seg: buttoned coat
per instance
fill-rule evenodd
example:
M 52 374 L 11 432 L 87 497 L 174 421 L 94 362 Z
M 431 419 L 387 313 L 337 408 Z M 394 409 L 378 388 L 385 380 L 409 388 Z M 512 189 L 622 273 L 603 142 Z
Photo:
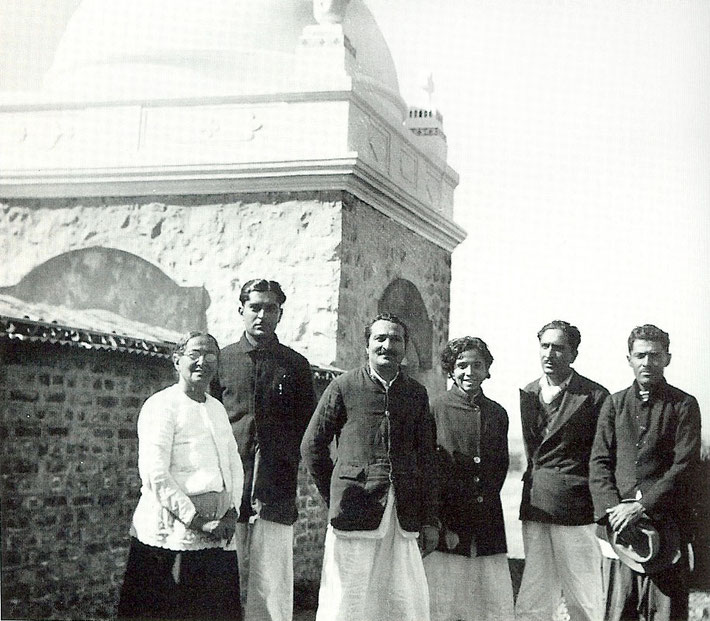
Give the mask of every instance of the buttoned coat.
M 645 403 L 640 399 L 638 383 L 607 398 L 601 412 L 590 462 L 590 484 L 597 522 L 605 518 L 607 509 L 616 506 L 623 499 L 637 498 L 637 493 L 641 494 L 640 502 L 651 519 L 672 518 L 683 531 L 692 499 L 691 485 L 695 467 L 699 460 L 701 419 L 697 399 L 664 381 L 651 390 L 649 400 Z
M 244 335 L 239 341 L 225 347 L 220 353 L 219 379 L 222 389 L 222 400 L 227 411 L 243 464 L 245 476 L 240 521 L 245 521 L 254 513 L 251 503 L 252 497 L 263 502 L 261 518 L 283 524 L 293 524 L 297 518 L 296 496 L 300 441 L 316 404 L 311 368 L 307 359 L 290 348 L 281 344 L 276 337 L 263 347 L 254 347 Z M 259 450 L 259 462 L 255 478 L 254 473 L 257 446 Z
M 599 384 L 575 372 L 564 392 L 558 413 L 548 428 L 545 410 L 540 400 L 539 379 L 532 382 L 520 391 L 521 420 L 527 460 L 519 519 L 566 525 L 593 524 L 594 516 L 592 500 L 588 484 L 590 456 L 600 410 L 609 392 Z
M 438 516 L 444 527 L 458 535 L 460 543 L 449 551 L 442 536 L 438 550 L 467 556 L 471 556 L 471 542 L 475 539 L 477 557 L 507 552 L 503 514 L 500 492 L 505 480 L 509 463 L 507 436 L 509 424 L 508 416 L 504 408 L 480 392 L 473 399 L 455 385 L 444 394 L 433 401 L 431 407 L 436 425 L 439 489 Z
M 386 391 L 380 381 L 370 375 L 369 368 L 365 366 L 348 372 L 334 379 L 323 394 L 303 438 L 301 451 L 304 462 L 329 510 L 329 520 L 334 528 L 348 531 L 377 529 L 382 519 L 390 486 L 394 486 L 398 519 L 403 529 L 414 532 L 435 523 L 436 480 L 435 465 L 435 432 L 426 389 L 402 371 Z M 330 444 L 336 438 L 335 457 L 331 456 Z

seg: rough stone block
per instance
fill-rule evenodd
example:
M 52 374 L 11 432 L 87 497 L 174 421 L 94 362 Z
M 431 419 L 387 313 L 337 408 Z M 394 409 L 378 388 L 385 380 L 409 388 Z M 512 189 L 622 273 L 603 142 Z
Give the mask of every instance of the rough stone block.
M 10 400 L 14 401 L 27 402 L 34 402 L 38 401 L 39 397 L 39 392 L 35 390 L 11 389 L 9 392 Z

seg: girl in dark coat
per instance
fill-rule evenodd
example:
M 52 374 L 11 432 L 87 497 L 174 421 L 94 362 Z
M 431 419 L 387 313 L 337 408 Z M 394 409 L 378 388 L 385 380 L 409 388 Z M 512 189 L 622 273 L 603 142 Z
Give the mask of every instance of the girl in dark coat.
M 451 388 L 432 403 L 431 409 L 436 421 L 439 489 L 438 515 L 442 526 L 438 550 L 423 559 L 430 591 L 431 621 L 497 621 L 513 619 L 513 593 L 507 558 L 507 552 L 500 492 L 506 477 L 509 462 L 507 442 L 508 418 L 506 411 L 497 403 L 487 398 L 481 390 L 481 384 L 488 377 L 493 358 L 486 344 L 480 338 L 464 337 L 450 341 L 441 354 L 441 366 L 453 382 Z

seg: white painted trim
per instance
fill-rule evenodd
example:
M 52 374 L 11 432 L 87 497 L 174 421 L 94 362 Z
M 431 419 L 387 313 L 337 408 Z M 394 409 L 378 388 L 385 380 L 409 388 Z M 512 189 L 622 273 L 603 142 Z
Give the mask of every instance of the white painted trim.
M 0 171 L 0 196 L 7 198 L 60 198 L 115 197 L 234 194 L 336 190 L 347 191 L 387 216 L 450 252 L 467 237 L 465 231 L 443 215 L 433 210 L 358 158 L 355 152 L 346 156 L 332 159 L 222 165 L 198 165 L 104 168 L 74 170 Z

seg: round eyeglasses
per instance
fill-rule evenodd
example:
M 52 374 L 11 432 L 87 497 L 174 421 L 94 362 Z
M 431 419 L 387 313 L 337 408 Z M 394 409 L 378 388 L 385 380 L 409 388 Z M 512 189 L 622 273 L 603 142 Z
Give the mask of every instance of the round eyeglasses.
M 216 363 L 218 359 L 217 355 L 213 353 L 205 353 L 197 351 L 188 351 L 183 354 L 188 357 L 192 360 L 196 361 L 202 358 L 204 362 L 209 363 Z

